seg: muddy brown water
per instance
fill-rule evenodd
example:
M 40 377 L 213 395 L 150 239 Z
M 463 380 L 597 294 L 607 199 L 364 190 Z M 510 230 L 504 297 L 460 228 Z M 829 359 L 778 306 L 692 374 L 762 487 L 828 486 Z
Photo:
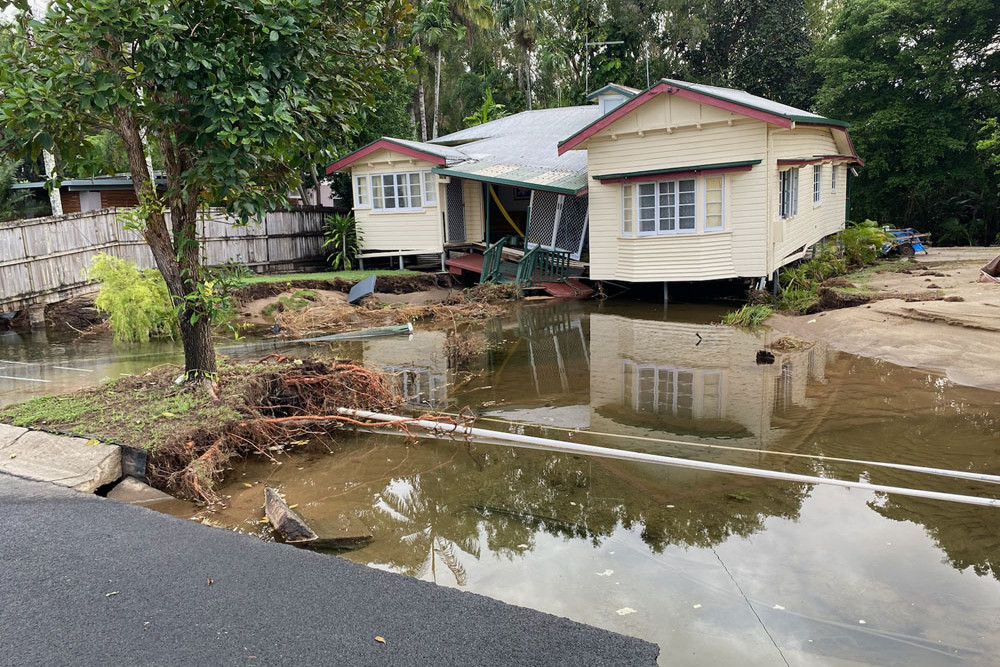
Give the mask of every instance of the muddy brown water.
M 335 438 L 237 464 L 222 488 L 228 506 L 197 517 L 273 539 L 262 518 L 263 485 L 274 485 L 318 531 L 348 519 L 375 535 L 369 546 L 339 554 L 353 561 L 479 593 L 659 643 L 662 664 L 821 665 L 989 665 L 1000 652 L 1000 510 L 817 485 L 803 485 L 491 445 L 346 432 Z M 480 415 L 477 426 L 618 448 L 899 486 L 998 497 L 1000 487 L 852 463 L 835 463 L 793 454 L 894 462 L 1000 474 L 999 394 L 952 384 L 934 375 L 835 352 L 820 345 L 775 352 L 774 364 L 757 365 L 756 354 L 776 338 L 768 331 L 752 334 L 710 324 L 723 313 L 717 308 L 613 304 L 531 304 L 512 316 L 463 329 L 465 354 L 449 356 L 445 331 L 418 330 L 413 337 L 373 339 L 322 350 L 389 370 L 414 411 L 453 411 L 468 406 Z M 20 352 L 0 341 L 0 358 L 36 365 L 2 373 L 34 374 L 50 383 L 0 379 L 0 403 L 33 392 L 49 392 L 177 359 L 171 347 L 108 354 L 107 342 L 38 345 L 22 338 Z M 232 354 L 251 357 L 268 347 L 261 342 Z

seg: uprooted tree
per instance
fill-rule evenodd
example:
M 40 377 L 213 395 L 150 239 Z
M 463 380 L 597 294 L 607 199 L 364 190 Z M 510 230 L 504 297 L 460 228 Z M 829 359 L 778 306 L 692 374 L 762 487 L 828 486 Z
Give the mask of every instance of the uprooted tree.
M 359 109 L 374 102 L 386 74 L 403 67 L 410 56 L 404 45 L 406 18 L 412 8 L 408 0 L 144 0 L 53 0 L 44 16 L 33 16 L 26 0 L 18 0 L 0 43 L 0 148 L 11 154 L 58 149 L 64 160 L 73 160 L 88 135 L 111 130 L 123 142 L 139 206 L 133 221 L 149 245 L 177 310 L 188 379 L 202 379 L 215 373 L 216 363 L 211 333 L 212 285 L 202 265 L 196 221 L 199 210 L 206 205 L 220 206 L 244 224 L 285 201 L 317 156 L 325 154 L 331 137 L 349 132 Z M 167 184 L 165 192 L 156 191 L 147 158 L 151 143 L 162 153 Z

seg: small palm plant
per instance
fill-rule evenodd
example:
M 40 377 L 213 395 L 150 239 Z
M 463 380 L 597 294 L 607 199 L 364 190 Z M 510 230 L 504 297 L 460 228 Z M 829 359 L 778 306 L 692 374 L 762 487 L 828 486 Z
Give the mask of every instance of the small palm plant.
M 355 220 L 351 215 L 336 214 L 326 218 L 323 247 L 329 249 L 330 253 L 327 258 L 334 270 L 345 270 L 350 269 L 359 252 L 362 238 L 357 229 Z

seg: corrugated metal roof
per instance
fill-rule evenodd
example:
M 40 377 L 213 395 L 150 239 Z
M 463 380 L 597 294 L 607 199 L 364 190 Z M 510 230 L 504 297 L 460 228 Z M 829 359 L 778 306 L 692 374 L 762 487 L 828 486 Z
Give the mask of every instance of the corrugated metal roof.
M 400 139 L 389 137 L 383 137 L 385 140 L 442 157 L 449 161 L 462 161 L 468 159 L 467 155 L 456 149 L 448 146 L 437 145 L 429 142 L 422 142 Z
M 688 82 L 664 78 L 663 82 L 722 99 L 801 122 L 812 120 L 825 123 L 831 122 L 839 124 L 841 123 L 814 113 L 800 109 L 751 94 L 741 90 Z
M 108 188 L 129 188 L 133 185 L 131 175 L 116 175 L 79 179 L 68 179 L 61 181 L 60 186 L 72 190 L 82 190 Z M 36 181 L 13 184 L 11 189 L 40 189 L 45 187 L 46 181 Z M 166 186 L 166 178 L 162 176 L 155 176 L 157 185 Z
M 569 151 L 560 157 L 557 144 L 561 138 L 572 134 L 600 117 L 598 105 L 588 105 L 526 111 L 437 138 L 432 143 L 458 145 L 451 150 L 460 151 L 467 159 L 434 171 L 472 179 L 561 192 L 577 192 L 587 187 L 587 157 L 585 151 Z

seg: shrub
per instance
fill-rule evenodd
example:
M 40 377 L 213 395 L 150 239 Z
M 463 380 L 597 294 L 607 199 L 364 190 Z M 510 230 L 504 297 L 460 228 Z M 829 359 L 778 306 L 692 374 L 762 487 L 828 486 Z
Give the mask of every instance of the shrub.
M 362 239 L 357 229 L 356 222 L 353 216 L 339 214 L 326 217 L 323 248 L 329 248 L 331 252 L 327 258 L 334 270 L 345 270 L 350 269 L 359 252 Z
M 162 275 L 155 269 L 139 269 L 135 264 L 119 258 L 99 253 L 92 261 L 88 273 L 90 278 L 102 283 L 95 304 L 98 310 L 108 313 L 110 325 L 116 342 L 145 342 L 154 337 L 174 337 L 179 333 L 173 305 Z
M 843 257 L 848 267 L 859 268 L 872 263 L 881 256 L 882 247 L 889 242 L 889 236 L 879 227 L 878 223 L 872 220 L 866 220 L 860 223 L 852 223 L 841 232 L 837 236 Z
M 748 304 L 735 311 L 725 314 L 722 319 L 722 323 L 728 325 L 743 328 L 747 328 L 751 329 L 759 326 L 774 313 L 773 309 L 769 306 L 762 304 Z

